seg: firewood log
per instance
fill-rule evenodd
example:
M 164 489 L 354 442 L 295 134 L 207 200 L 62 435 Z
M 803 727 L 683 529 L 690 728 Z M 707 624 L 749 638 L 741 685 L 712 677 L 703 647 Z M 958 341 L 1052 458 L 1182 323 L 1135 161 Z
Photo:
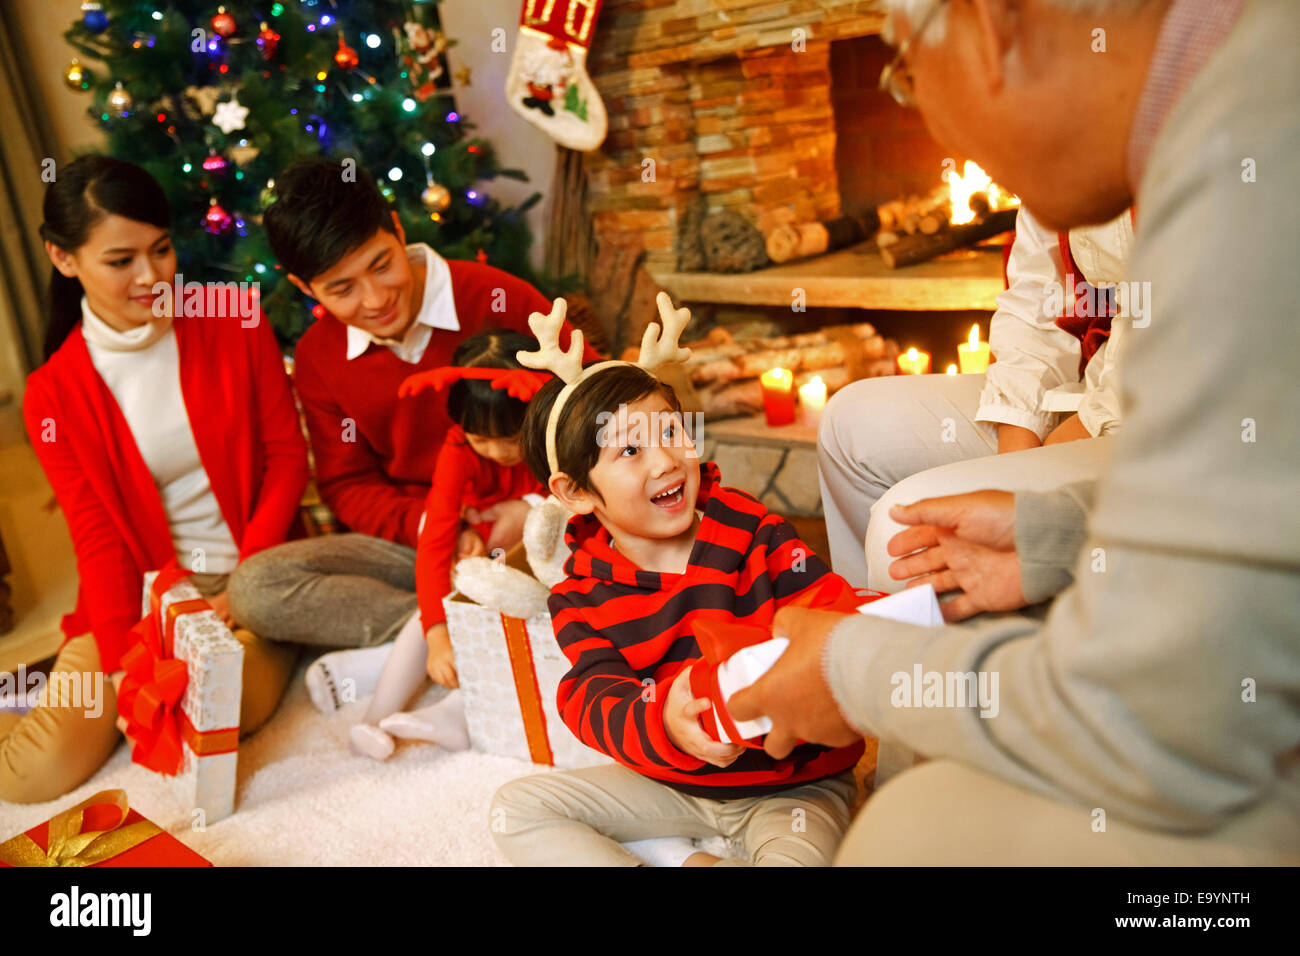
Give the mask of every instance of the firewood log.
M 950 227 L 933 235 L 920 234 L 913 236 L 901 237 L 899 241 L 880 250 L 882 259 L 888 268 L 892 269 L 929 260 L 941 254 L 972 245 L 982 240 L 1014 228 L 1017 210 L 1011 209 L 990 214 L 985 219 L 970 224 Z

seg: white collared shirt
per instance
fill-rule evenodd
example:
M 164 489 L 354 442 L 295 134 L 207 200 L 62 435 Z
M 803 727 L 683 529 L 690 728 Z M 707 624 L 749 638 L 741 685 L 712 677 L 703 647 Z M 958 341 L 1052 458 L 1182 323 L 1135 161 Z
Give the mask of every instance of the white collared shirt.
M 351 360 L 363 354 L 372 343 L 387 347 L 403 361 L 409 364 L 416 364 L 422 359 L 434 329 L 457 332 L 460 328 L 456 311 L 449 268 L 445 260 L 426 244 L 418 243 L 404 247 L 408 260 L 414 266 L 424 265 L 425 269 L 425 282 L 422 300 L 416 316 L 403 339 L 399 342 L 378 338 L 355 326 L 347 326 L 347 359 Z

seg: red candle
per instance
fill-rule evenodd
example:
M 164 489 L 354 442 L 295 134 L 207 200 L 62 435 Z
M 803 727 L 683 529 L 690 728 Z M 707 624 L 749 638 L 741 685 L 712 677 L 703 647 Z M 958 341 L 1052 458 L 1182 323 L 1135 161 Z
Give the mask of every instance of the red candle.
M 795 395 L 792 371 L 781 368 L 776 368 L 764 373 L 760 378 L 767 424 L 773 426 L 792 424 L 795 420 Z

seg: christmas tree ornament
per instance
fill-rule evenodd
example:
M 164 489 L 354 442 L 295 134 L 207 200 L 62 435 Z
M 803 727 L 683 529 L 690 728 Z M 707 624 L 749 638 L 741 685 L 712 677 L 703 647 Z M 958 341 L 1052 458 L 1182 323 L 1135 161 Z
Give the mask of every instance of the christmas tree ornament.
M 81 6 L 84 26 L 91 32 L 97 34 L 102 32 L 109 26 L 109 18 L 103 11 L 101 2 L 83 2 Z
M 222 175 L 228 171 L 230 162 L 223 156 L 213 151 L 202 162 L 202 167 L 204 171 L 214 175 Z
M 334 61 L 342 70 L 352 70 L 359 64 L 359 57 L 357 51 L 346 44 L 344 34 L 340 30 L 339 39 L 339 46 L 334 55 Z
M 65 70 L 64 83 L 69 89 L 75 92 L 86 92 L 90 87 L 91 73 L 74 57 Z
M 219 36 L 225 38 L 234 34 L 237 29 L 237 25 L 233 17 L 227 13 L 225 6 L 220 6 L 216 15 L 212 17 L 211 23 L 213 31 Z
M 439 30 L 427 28 L 418 22 L 408 21 L 403 24 L 405 39 L 401 58 L 413 89 L 415 99 L 422 102 L 434 95 L 437 81 L 444 73 L 440 57 L 447 47 L 446 38 Z
M 262 22 L 256 41 L 259 50 L 264 60 L 271 61 L 282 36 L 269 27 L 266 22 Z
M 267 180 L 266 184 L 259 194 L 259 202 L 262 209 L 266 209 L 275 199 L 275 195 L 274 191 L 275 185 L 274 177 Z
M 421 194 L 421 201 L 424 207 L 431 211 L 443 211 L 450 205 L 451 199 L 450 191 L 444 186 L 437 183 L 430 177 L 427 181 L 427 185 Z
M 218 202 L 216 198 L 211 198 L 210 206 L 204 217 L 203 227 L 206 232 L 215 235 L 220 235 L 229 231 L 233 223 L 232 217 Z
M 116 116 L 121 117 L 129 111 L 133 104 L 133 99 L 130 93 L 125 90 L 120 80 L 115 85 L 113 90 L 108 94 L 106 101 L 109 112 Z
M 237 94 L 232 92 L 231 100 L 217 104 L 212 122 L 227 134 L 243 128 L 250 109 L 239 104 L 237 98 Z
M 586 71 L 585 64 L 603 0 L 524 0 L 520 20 L 519 35 L 506 83 L 506 98 L 512 109 L 567 148 L 582 151 L 594 150 L 604 140 L 608 126 L 607 114 L 599 94 Z

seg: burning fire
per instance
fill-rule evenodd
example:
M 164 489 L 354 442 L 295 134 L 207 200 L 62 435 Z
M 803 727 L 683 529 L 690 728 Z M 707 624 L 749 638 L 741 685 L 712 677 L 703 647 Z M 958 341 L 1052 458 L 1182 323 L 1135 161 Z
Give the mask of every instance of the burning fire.
M 1018 198 L 994 183 L 981 167 L 971 160 L 966 160 L 962 174 L 950 170 L 946 175 L 951 203 L 950 222 L 954 225 L 966 224 L 975 221 L 976 213 L 971 204 L 971 199 L 977 194 L 982 194 L 987 198 L 989 209 L 994 211 L 1019 206 Z

